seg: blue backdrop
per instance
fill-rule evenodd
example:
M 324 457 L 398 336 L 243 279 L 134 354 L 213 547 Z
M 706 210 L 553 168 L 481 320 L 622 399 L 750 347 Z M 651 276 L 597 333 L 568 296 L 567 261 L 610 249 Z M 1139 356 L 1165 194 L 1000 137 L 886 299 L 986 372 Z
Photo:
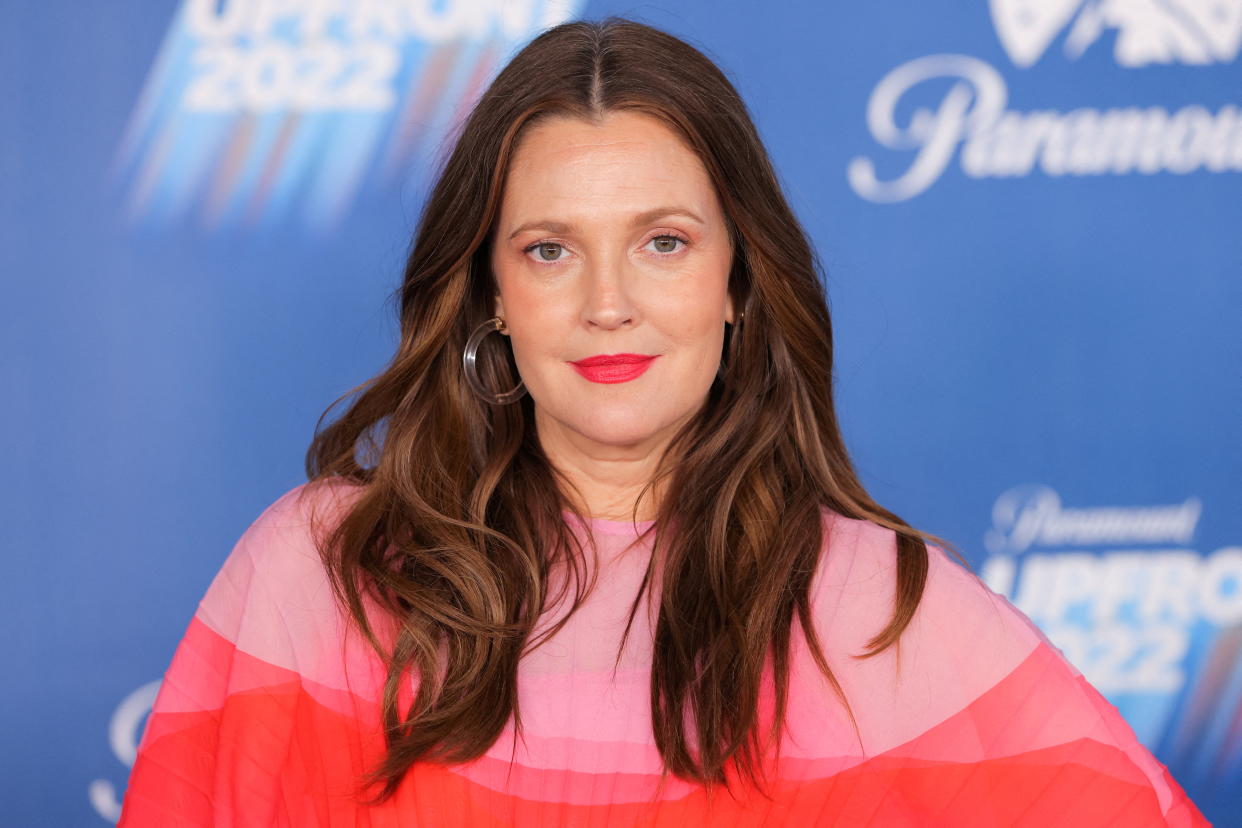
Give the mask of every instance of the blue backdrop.
M 957 542 L 990 584 L 1030 615 L 1113 703 L 1215 824 L 1242 826 L 1242 238 L 1242 0 L 1026 0 L 755 4 L 717 0 L 660 0 L 635 4 L 539 0 L 182 0 L 91 3 L 0 1 L 0 272 L 6 453 L 16 464 L 3 490 L 1 612 L 15 658 L 0 693 L 6 715 L 2 786 L 5 825 L 99 825 L 115 820 L 136 741 L 159 679 L 206 586 L 249 521 L 302 478 L 302 457 L 317 417 L 330 400 L 379 370 L 396 341 L 390 296 L 444 136 L 507 57 L 544 27 L 574 16 L 629 15 L 689 39 L 726 69 L 750 105 L 789 195 L 825 263 L 838 343 L 839 404 L 846 436 L 871 493 L 910 522 Z

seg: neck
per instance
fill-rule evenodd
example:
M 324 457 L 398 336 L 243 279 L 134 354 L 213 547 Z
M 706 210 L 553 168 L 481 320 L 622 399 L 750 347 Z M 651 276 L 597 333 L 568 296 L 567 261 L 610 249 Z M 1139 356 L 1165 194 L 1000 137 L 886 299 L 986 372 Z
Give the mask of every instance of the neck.
M 629 521 L 637 502 L 637 521 L 654 520 L 662 497 L 663 484 L 654 485 L 643 494 L 643 488 L 654 478 L 657 466 L 672 437 L 672 432 L 654 435 L 648 439 L 626 444 L 599 443 L 544 416 L 536 408 L 536 426 L 542 450 L 554 468 L 572 484 L 566 488 L 566 495 L 585 517 Z

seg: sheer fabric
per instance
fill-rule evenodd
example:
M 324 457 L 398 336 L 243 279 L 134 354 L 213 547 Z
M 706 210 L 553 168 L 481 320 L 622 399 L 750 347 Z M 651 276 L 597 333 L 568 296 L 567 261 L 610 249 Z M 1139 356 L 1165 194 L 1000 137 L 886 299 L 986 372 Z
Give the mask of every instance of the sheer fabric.
M 522 734 L 509 728 L 484 756 L 466 765 L 416 765 L 392 801 L 369 809 L 358 804 L 354 785 L 384 752 L 379 705 L 384 666 L 337 608 L 309 532 L 308 509 L 343 510 L 358 488 L 331 482 L 298 505 L 299 485 L 267 508 L 245 532 L 210 585 L 172 659 L 140 744 L 119 824 L 124 828 L 199 826 L 395 827 L 400 826 L 925 826 L 1200 826 L 1208 823 L 1167 771 L 1137 740 L 1128 724 L 1022 613 L 933 545 L 925 595 L 899 646 L 867 660 L 852 659 L 892 616 L 895 582 L 895 535 L 888 529 L 825 511 L 826 547 L 813 588 L 815 622 L 830 664 L 850 701 L 862 739 L 796 633 L 786 734 L 772 765 L 767 798 L 746 790 L 712 795 L 661 771 L 649 714 L 650 617 L 639 611 L 618 665 L 616 650 L 651 550 L 635 537 L 647 525 L 592 519 L 598 546 L 599 585 L 561 631 L 522 661 L 519 676 Z

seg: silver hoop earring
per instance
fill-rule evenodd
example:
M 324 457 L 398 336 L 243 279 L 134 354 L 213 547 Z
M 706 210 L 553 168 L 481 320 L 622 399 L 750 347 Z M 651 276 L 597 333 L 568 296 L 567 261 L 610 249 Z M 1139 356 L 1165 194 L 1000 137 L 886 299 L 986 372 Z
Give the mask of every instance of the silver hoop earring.
M 487 320 L 474 329 L 464 348 L 462 361 L 464 375 L 473 392 L 484 401 L 497 405 L 509 404 L 519 399 L 526 394 L 526 389 L 521 379 L 511 391 L 495 394 L 483 384 L 477 372 L 477 350 L 482 340 L 493 331 L 505 331 L 505 321 L 497 315 Z

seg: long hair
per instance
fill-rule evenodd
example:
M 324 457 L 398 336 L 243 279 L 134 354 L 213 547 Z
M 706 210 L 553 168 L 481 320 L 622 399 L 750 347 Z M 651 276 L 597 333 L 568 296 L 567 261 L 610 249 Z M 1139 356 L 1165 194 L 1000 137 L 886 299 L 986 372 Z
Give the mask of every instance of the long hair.
M 387 753 L 367 784 L 383 783 L 375 802 L 392 797 L 411 764 L 476 759 L 494 743 L 511 717 L 520 728 L 517 687 L 518 660 L 539 641 L 532 633 L 542 612 L 573 583 L 572 612 L 589 591 L 582 550 L 562 512 L 582 516 L 564 492 L 569 483 L 540 450 L 530 395 L 511 405 L 489 405 L 472 394 L 462 372 L 462 349 L 471 331 L 490 316 L 496 288 L 488 259 L 506 171 L 524 129 L 549 116 L 566 115 L 594 122 L 609 111 L 632 110 L 661 119 L 697 153 L 714 183 L 735 245 L 729 292 L 743 315 L 726 337 L 722 370 L 696 417 L 674 436 L 655 475 L 664 492 L 652 527 L 656 542 L 642 591 L 656 606 L 650 691 L 654 738 L 667 772 L 709 787 L 739 778 L 761 783 L 764 750 L 781 734 L 795 621 L 826 679 L 854 715 L 816 640 L 809 591 L 825 543 L 823 509 L 888 527 L 896 533 L 897 581 L 894 615 L 861 657 L 873 656 L 897 642 L 919 604 L 928 571 L 927 541 L 954 548 L 936 536 L 915 530 L 869 497 L 853 469 L 834 414 L 832 331 L 819 260 L 788 204 L 745 104 L 721 70 L 698 50 L 665 32 L 619 17 L 598 22 L 569 22 L 541 32 L 506 65 L 476 103 L 441 168 L 417 227 L 399 291 L 400 343 L 385 370 L 332 403 L 321 417 L 305 461 L 310 482 L 337 477 L 361 484 L 361 493 L 319 547 L 337 597 L 388 667 L 382 703 Z M 497 390 L 514 387 L 519 377 L 503 337 L 490 337 L 479 357 L 480 375 Z M 391 642 L 380 641 L 365 608 L 372 597 L 397 632 Z M 399 710 L 398 689 L 410 674 L 419 680 L 408 710 Z M 774 715 L 760 714 L 763 688 L 773 689 Z M 346 413 L 324 428 L 329 411 L 351 396 Z

